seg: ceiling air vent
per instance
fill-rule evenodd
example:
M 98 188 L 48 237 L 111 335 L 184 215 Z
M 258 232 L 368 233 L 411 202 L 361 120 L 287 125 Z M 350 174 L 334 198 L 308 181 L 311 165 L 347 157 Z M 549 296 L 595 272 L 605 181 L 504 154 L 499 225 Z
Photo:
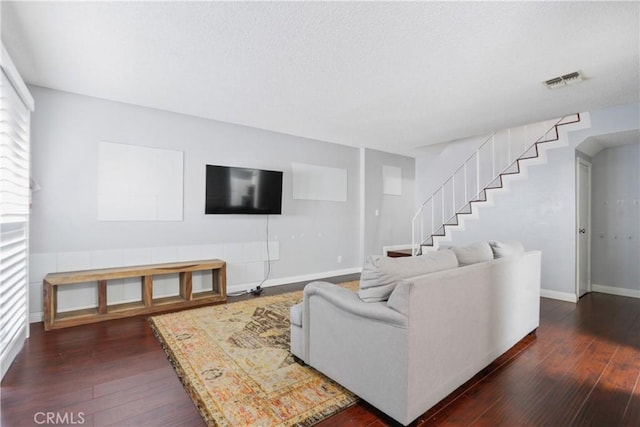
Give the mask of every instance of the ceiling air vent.
M 583 81 L 582 75 L 577 71 L 562 76 L 553 78 L 545 81 L 544 83 L 547 88 L 552 89 L 558 88 Z

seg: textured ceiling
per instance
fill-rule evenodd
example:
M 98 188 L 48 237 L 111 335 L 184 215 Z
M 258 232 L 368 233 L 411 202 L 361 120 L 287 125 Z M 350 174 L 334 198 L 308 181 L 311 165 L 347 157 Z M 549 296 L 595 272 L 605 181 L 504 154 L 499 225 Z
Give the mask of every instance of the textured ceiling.
M 399 3 L 395 2 L 85 2 L 2 2 L 2 40 L 25 80 L 31 84 L 321 140 L 397 152 L 575 112 L 639 101 L 640 81 L 640 4 L 636 2 L 526 2 L 522 3 L 454 2 Z M 584 72 L 585 82 L 551 91 L 541 81 L 578 70 Z

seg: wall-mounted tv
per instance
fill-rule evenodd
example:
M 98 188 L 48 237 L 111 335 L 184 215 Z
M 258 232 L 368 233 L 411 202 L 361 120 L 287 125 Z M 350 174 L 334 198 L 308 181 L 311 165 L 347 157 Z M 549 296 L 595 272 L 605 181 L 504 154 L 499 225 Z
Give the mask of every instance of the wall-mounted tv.
M 281 214 L 282 194 L 282 182 L 283 172 L 257 169 L 212 165 L 206 165 L 206 191 L 205 214 Z

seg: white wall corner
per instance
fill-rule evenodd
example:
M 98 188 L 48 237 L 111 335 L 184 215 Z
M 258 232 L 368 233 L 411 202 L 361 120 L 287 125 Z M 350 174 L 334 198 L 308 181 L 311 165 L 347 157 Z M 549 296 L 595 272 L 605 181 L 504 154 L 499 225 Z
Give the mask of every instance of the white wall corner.
M 44 312 L 33 312 L 29 313 L 29 322 L 32 323 L 42 322 L 44 320 L 43 313 Z

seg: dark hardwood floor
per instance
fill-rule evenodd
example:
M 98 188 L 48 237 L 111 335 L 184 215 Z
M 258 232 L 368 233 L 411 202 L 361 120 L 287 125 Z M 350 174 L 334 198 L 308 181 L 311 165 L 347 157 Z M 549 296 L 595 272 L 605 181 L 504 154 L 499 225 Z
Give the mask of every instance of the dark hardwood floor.
M 417 420 L 414 425 L 544 426 L 640 426 L 640 300 L 593 293 L 583 297 L 577 305 L 543 298 L 541 304 L 541 323 L 536 335 L 530 335 L 468 382 Z M 30 338 L 1 383 L 1 426 L 45 425 L 47 413 L 58 414 L 57 424 L 95 426 L 200 426 L 204 424 L 144 318 L 138 317 L 45 332 L 42 323 L 32 324 Z M 394 426 L 394 422 L 365 403 L 360 403 L 321 422 L 319 426 Z M 303 284 L 264 289 L 264 295 L 299 289 Z

